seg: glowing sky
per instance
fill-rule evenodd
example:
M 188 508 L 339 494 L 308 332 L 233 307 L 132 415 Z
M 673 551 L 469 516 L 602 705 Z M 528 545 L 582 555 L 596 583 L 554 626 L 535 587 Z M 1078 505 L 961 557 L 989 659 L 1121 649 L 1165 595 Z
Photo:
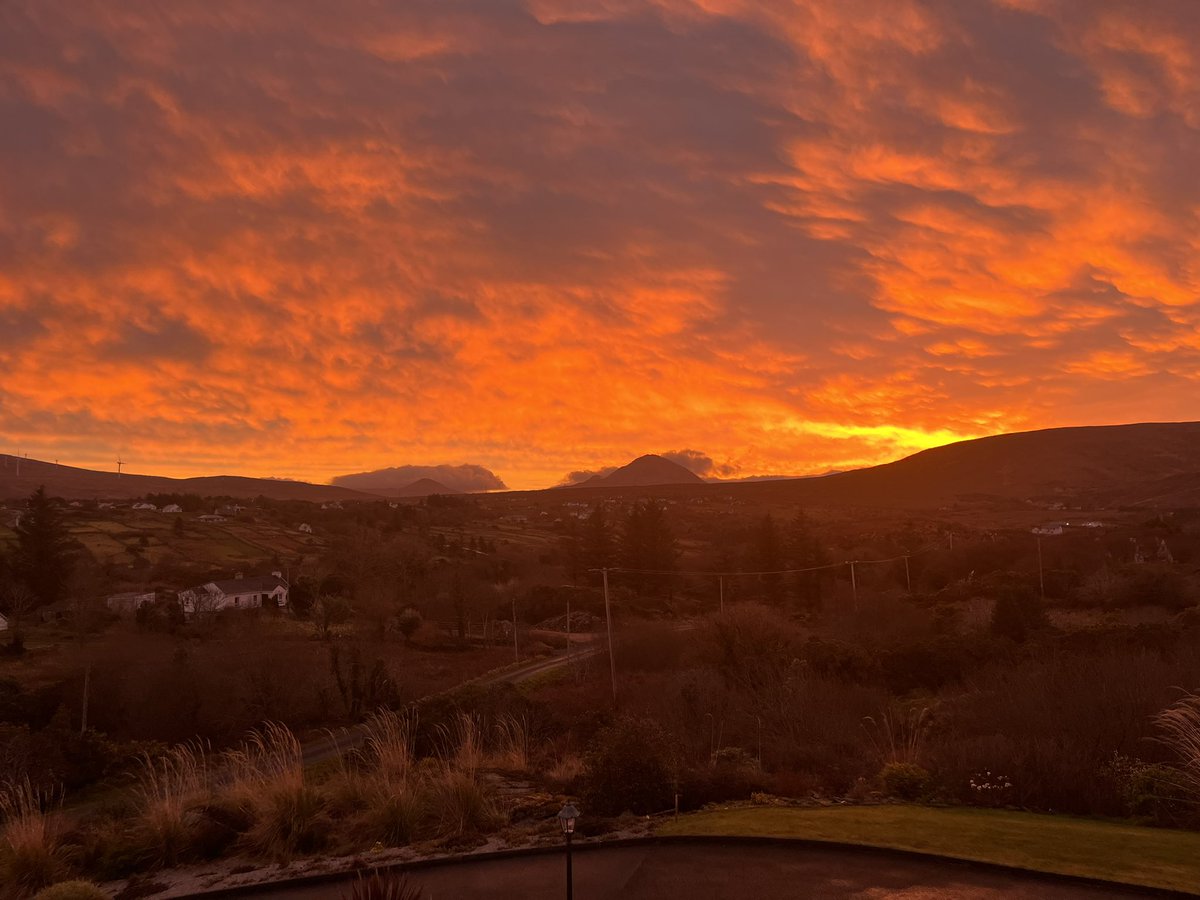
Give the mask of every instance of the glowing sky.
M 475 463 L 493 468 L 511 488 L 548 486 L 570 471 L 622 463 L 641 453 L 695 449 L 727 473 L 810 472 L 877 461 L 964 436 L 1055 425 L 1200 418 L 1200 2 L 1088 0 L 361 0 L 174 0 L 167 4 L 7 0 L 0 20 L 0 440 L 31 455 L 108 468 L 118 452 L 140 473 L 330 476 L 385 466 Z

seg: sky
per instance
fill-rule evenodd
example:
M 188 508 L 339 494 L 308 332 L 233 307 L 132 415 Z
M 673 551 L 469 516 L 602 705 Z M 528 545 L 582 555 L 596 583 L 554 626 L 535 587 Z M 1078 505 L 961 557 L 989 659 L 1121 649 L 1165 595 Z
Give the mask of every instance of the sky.
M 1200 4 L 1190 0 L 519 0 L 172 0 L 171 4 L 6 0 L 0 9 L 0 432 L 5 451 L 86 466 L 167 475 L 233 473 L 327 481 L 337 475 L 393 466 L 484 465 L 512 488 L 539 488 L 649 452 L 673 453 L 723 477 L 811 473 L 869 464 L 962 438 L 1049 426 L 1200 419 Z

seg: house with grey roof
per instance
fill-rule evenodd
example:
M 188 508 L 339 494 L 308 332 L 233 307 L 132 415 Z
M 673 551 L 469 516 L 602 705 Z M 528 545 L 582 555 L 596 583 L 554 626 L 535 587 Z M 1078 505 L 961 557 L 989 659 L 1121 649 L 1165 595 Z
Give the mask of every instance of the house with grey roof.
M 289 585 L 280 572 L 274 572 L 269 575 L 245 577 L 240 573 L 233 579 L 210 582 L 179 592 L 178 599 L 185 616 L 214 612 L 227 609 L 252 609 L 273 604 L 280 608 L 288 606 Z

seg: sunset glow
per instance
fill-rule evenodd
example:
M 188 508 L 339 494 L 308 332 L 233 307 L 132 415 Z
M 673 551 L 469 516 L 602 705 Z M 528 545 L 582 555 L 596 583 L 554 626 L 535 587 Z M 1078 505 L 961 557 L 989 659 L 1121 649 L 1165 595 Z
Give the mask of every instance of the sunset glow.
M 640 454 L 694 449 L 724 475 L 805 474 L 869 464 L 966 437 L 1052 426 L 1200 418 L 1200 5 L 1190 0 L 896 0 L 889 2 L 702 0 L 414 0 L 331 4 L 296 0 L 150 5 L 19 0 L 0 9 L 0 449 L 84 466 L 165 475 L 238 474 L 314 479 L 388 466 L 474 463 L 492 469 L 512 488 L 549 487 L 571 471 L 618 465 Z

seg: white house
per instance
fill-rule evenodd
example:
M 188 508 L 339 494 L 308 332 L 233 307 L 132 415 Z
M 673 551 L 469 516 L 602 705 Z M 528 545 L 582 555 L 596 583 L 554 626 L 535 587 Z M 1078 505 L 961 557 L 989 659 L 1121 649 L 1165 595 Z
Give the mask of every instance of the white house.
M 159 512 L 166 513 L 180 513 L 184 510 L 177 504 L 167 504 Z
M 119 614 L 134 614 L 141 606 L 153 603 L 157 597 L 154 591 L 150 592 L 127 592 L 110 595 L 106 598 L 106 606 L 113 612 Z
M 279 571 L 270 575 L 245 578 L 239 573 L 234 579 L 211 582 L 179 592 L 178 599 L 185 615 L 229 609 L 259 608 L 272 602 L 280 608 L 288 606 L 289 587 Z
M 1035 535 L 1044 536 L 1062 535 L 1064 532 L 1064 523 L 1052 522 L 1031 529 Z
M 307 523 L 301 523 L 298 529 L 301 533 L 312 534 L 313 530 L 312 526 Z
M 137 510 L 157 510 L 156 505 L 148 502 L 137 502 L 132 505 L 132 509 Z
M 198 521 L 213 523 L 218 523 L 223 522 L 226 520 L 224 516 L 213 514 L 205 514 L 198 517 Z

